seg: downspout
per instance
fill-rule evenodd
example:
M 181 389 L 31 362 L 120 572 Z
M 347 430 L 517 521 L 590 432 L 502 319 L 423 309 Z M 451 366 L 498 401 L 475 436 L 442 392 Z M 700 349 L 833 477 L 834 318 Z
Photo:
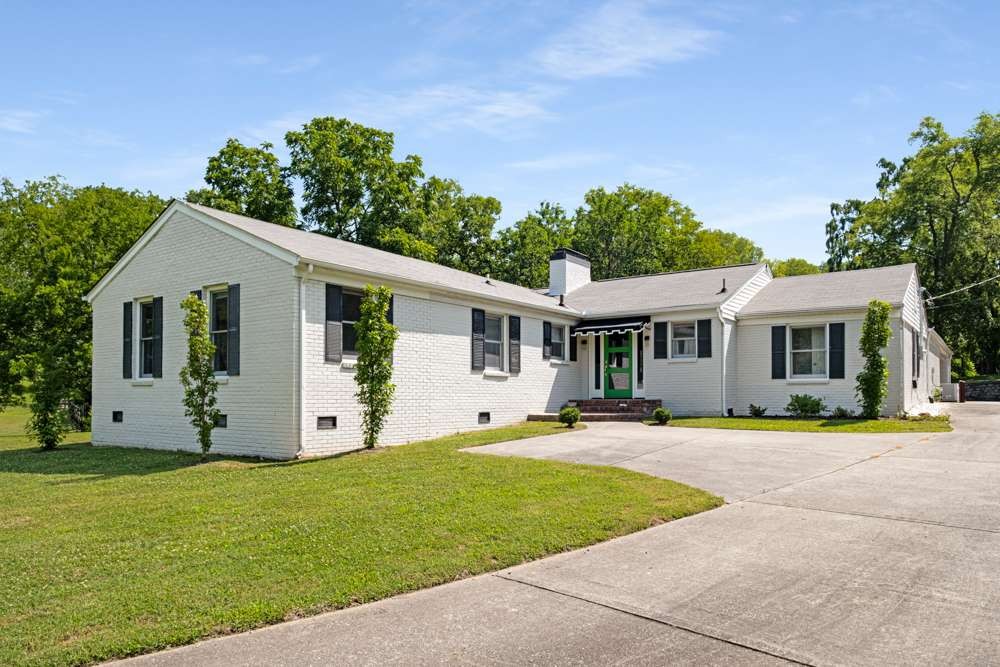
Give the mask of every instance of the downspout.
M 899 321 L 899 347 L 900 351 L 899 364 L 899 372 L 900 400 L 898 407 L 897 414 L 904 414 L 907 412 L 906 407 L 906 396 L 908 391 L 906 379 L 906 373 L 907 361 L 905 351 L 905 341 L 906 337 L 905 322 L 902 316 L 901 310 Z
M 721 327 L 721 383 L 721 407 L 720 414 L 727 417 L 726 404 L 726 358 L 727 354 L 726 325 L 721 306 L 718 306 L 717 313 Z
M 299 355 L 297 386 L 298 402 L 298 449 L 296 458 L 301 458 L 304 454 L 305 424 L 306 424 L 304 399 L 305 395 L 305 328 L 306 320 L 305 297 L 305 279 L 301 276 L 297 276 L 298 285 L 299 333 L 298 349 Z

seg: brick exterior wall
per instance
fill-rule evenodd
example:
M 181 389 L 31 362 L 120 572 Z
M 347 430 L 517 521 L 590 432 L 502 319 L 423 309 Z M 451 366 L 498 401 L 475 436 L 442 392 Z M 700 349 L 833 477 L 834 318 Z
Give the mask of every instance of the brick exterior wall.
M 100 445 L 124 445 L 175 450 L 198 451 L 195 433 L 183 412 L 182 390 L 178 377 L 187 349 L 179 303 L 192 290 L 227 283 L 241 284 L 241 374 L 219 388 L 218 405 L 228 418 L 228 428 L 213 431 L 213 452 L 281 458 L 293 457 L 296 453 L 295 374 L 294 338 L 296 285 L 293 269 L 288 263 L 180 213 L 175 213 L 141 251 L 97 296 L 93 303 L 93 443 Z M 163 296 L 163 376 L 141 386 L 122 378 L 122 302 L 149 296 Z M 112 410 L 123 410 L 124 422 L 112 424 Z M 134 327 L 134 360 L 138 350 L 138 329 Z M 138 363 L 133 360 L 133 369 L 138 377 Z
M 429 295 L 408 294 L 406 289 L 395 286 L 394 319 L 401 332 L 394 355 L 394 381 L 397 387 L 392 413 L 381 436 L 384 444 L 397 444 L 456 432 L 520 422 L 530 413 L 558 411 L 568 400 L 580 398 L 583 388 L 580 362 L 555 362 L 542 358 L 542 321 L 546 317 L 513 307 L 506 308 L 488 304 L 451 302 Z M 306 279 L 305 413 L 303 437 L 304 456 L 328 455 L 356 448 L 360 442 L 360 409 L 354 397 L 356 387 L 349 357 L 339 364 L 324 361 L 325 282 L 351 287 L 363 284 L 357 280 L 333 273 L 322 280 Z M 521 373 L 493 378 L 471 369 L 471 310 L 475 306 L 490 313 L 521 316 Z M 337 429 L 317 430 L 318 416 L 337 416 Z M 489 426 L 477 423 L 480 410 L 492 413 Z

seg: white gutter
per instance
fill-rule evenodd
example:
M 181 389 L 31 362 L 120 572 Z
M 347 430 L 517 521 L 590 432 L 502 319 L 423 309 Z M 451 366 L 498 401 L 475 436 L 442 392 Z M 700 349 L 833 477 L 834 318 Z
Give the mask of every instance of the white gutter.
M 298 286 L 298 305 L 300 313 L 299 324 L 299 356 L 297 386 L 298 404 L 298 449 L 296 458 L 301 458 L 304 453 L 304 447 L 306 416 L 304 400 L 305 394 L 305 363 L 306 359 L 305 342 L 306 309 L 305 304 L 305 281 L 301 276 L 297 276 Z
M 726 323 L 722 311 L 721 304 L 716 311 L 721 325 L 721 373 L 721 416 L 727 416 L 726 405 L 726 350 L 727 346 L 726 333 Z

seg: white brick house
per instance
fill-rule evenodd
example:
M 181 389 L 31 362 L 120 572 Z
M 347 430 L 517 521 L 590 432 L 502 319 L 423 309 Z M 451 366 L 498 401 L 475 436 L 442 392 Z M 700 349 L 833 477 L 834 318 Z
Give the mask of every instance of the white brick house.
M 891 302 L 894 336 L 886 352 L 891 368 L 886 414 L 919 409 L 942 378 L 950 352 L 927 326 L 914 265 L 775 280 L 764 263 L 592 282 L 588 260 L 572 250 L 557 250 L 550 263 L 550 288 L 533 290 L 330 238 L 175 200 L 87 296 L 93 307 L 93 443 L 195 450 L 195 436 L 183 413 L 178 375 L 186 351 L 180 300 L 197 290 L 209 304 L 225 427 L 214 430 L 214 451 L 277 458 L 325 455 L 357 448 L 361 415 L 355 400 L 353 330 L 360 290 L 368 283 L 384 284 L 393 291 L 393 320 L 401 331 L 393 359 L 396 396 L 382 442 L 401 443 L 451 432 L 521 421 L 532 413 L 553 413 L 568 402 L 589 399 L 657 399 L 678 414 L 744 414 L 752 402 L 780 415 L 790 393 L 818 394 L 830 405 L 856 409 L 853 380 L 859 368 L 858 337 L 867 302 L 874 297 Z M 934 356 L 928 354 L 928 337 L 934 337 Z

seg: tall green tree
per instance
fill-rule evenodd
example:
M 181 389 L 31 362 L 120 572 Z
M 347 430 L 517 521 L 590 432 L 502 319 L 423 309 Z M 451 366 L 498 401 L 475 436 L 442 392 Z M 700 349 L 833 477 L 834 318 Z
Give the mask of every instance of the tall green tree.
M 29 429 L 44 449 L 57 447 L 70 425 L 66 409 L 72 405 L 85 412 L 91 400 L 91 308 L 82 297 L 145 230 L 166 205 L 156 195 L 101 186 L 74 188 L 55 177 L 39 181 L 30 181 L 19 187 L 7 179 L 0 181 L 0 277 L 0 314 L 4 315 L 0 333 L 0 405 L 9 405 L 27 392 L 31 393 Z
M 872 200 L 853 199 L 831 205 L 831 219 L 827 226 L 828 265 L 831 270 L 874 267 L 909 262 L 917 262 L 923 286 L 934 296 L 965 287 L 1000 272 L 1000 115 L 983 113 L 963 136 L 951 136 L 934 118 L 925 118 L 909 138 L 917 150 L 897 164 L 884 158 L 878 162 L 881 171 Z M 981 371 L 995 372 L 1000 369 L 1000 282 L 994 281 L 933 302 L 929 310 L 930 321 L 961 357 L 971 358 Z
M 493 273 L 496 262 L 496 246 L 493 231 L 501 212 L 501 204 L 496 198 L 466 193 L 456 180 L 431 177 L 420 186 L 419 199 L 422 219 L 418 234 L 425 242 L 436 246 L 435 261 L 446 266 L 483 275 Z
M 392 357 L 399 330 L 389 321 L 388 314 L 392 299 L 392 293 L 387 287 L 366 285 L 362 301 L 360 317 L 355 326 L 357 337 L 358 358 L 355 373 L 357 388 L 356 396 L 362 408 L 362 423 L 363 443 L 365 448 L 372 448 L 377 445 L 379 436 L 390 413 L 396 386 L 392 382 Z
M 538 208 L 511 226 L 500 231 L 497 240 L 497 263 L 495 268 L 497 277 L 503 280 L 528 287 L 539 288 L 547 286 L 549 278 L 549 260 L 554 250 L 560 247 L 570 247 L 573 240 L 573 221 L 560 205 L 543 202 Z
M 221 414 L 217 406 L 217 395 L 218 383 L 214 375 L 213 362 L 215 348 L 209 333 L 209 316 L 207 306 L 203 300 L 194 294 L 190 294 L 182 300 L 180 306 L 184 312 L 183 323 L 187 338 L 186 360 L 179 373 L 179 379 L 184 391 L 182 402 L 193 427 L 202 453 L 202 461 L 206 460 L 212 444 L 212 433 Z
M 421 219 L 417 205 L 417 194 L 423 174 L 421 158 L 410 154 L 399 162 L 393 157 L 394 137 L 392 133 L 333 117 L 319 117 L 305 124 L 301 130 L 287 132 L 285 139 L 291 156 L 290 173 L 302 183 L 302 217 L 308 226 L 323 234 L 373 247 L 411 247 L 411 239 L 420 239 L 419 230 Z
M 825 268 L 801 258 L 792 257 L 784 260 L 768 260 L 774 277 L 783 277 L 818 274 L 822 272 Z
M 863 366 L 856 377 L 856 395 L 862 409 L 862 415 L 867 418 L 876 418 L 880 415 L 888 389 L 888 363 L 883 353 L 889 342 L 891 335 L 889 319 L 891 305 L 883 301 L 872 300 L 869 304 L 865 319 L 863 323 L 859 345 L 859 350 L 865 361 Z
M 266 142 L 257 147 L 246 146 L 234 138 L 230 138 L 217 154 L 209 158 L 205 174 L 205 180 L 209 187 L 188 192 L 186 200 L 288 226 L 295 226 L 297 222 L 293 193 L 286 170 L 282 168 L 277 157 L 272 151 L 273 145 Z

